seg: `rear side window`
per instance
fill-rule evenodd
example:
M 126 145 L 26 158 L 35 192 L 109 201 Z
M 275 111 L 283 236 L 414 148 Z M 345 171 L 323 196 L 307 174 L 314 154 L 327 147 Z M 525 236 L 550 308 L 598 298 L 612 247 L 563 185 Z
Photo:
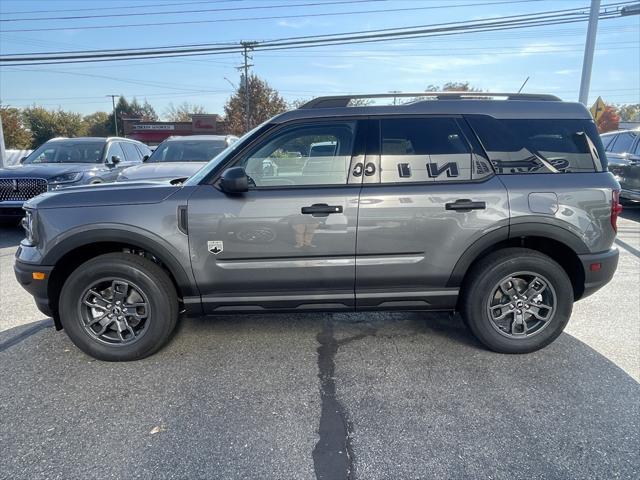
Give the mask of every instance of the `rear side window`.
M 610 150 L 613 153 L 617 153 L 621 154 L 630 152 L 634 141 L 637 136 L 636 132 L 624 132 L 619 134 L 616 142 L 612 146 Z
M 492 117 L 480 115 L 470 115 L 467 119 L 479 138 L 498 174 L 547 173 L 575 173 L 600 171 L 606 168 L 606 158 L 602 144 L 594 122 L 589 120 L 573 119 L 496 119 Z M 590 149 L 590 143 L 595 148 L 597 155 L 595 162 Z
M 471 149 L 457 123 L 455 118 L 402 118 L 381 120 L 381 147 L 380 168 L 381 183 L 455 181 L 471 180 Z

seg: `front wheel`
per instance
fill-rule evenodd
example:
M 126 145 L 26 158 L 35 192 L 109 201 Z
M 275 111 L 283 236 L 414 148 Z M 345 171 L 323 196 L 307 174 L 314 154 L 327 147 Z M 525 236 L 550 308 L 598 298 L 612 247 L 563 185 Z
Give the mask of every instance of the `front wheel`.
M 477 338 L 490 349 L 502 353 L 528 353 L 547 346 L 561 334 L 570 317 L 574 300 L 572 285 L 564 269 L 549 257 L 536 251 L 523 248 L 510 248 L 491 253 L 473 267 L 464 283 L 461 305 L 461 313 L 467 324 Z
M 174 286 L 167 274 L 160 266 L 145 258 L 133 254 L 109 253 L 89 260 L 76 269 L 65 282 L 60 296 L 59 311 L 62 325 L 73 342 L 86 353 L 100 360 L 113 361 L 126 361 L 144 358 L 158 350 L 168 339 L 175 326 L 178 315 L 178 301 Z

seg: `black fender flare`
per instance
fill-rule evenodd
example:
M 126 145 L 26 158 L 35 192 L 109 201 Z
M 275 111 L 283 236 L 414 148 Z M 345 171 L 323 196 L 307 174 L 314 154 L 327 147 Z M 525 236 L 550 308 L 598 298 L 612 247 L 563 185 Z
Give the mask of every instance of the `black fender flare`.
M 126 229 L 111 225 L 94 224 L 89 226 L 83 226 L 82 230 L 74 229 L 64 233 L 64 238 L 56 240 L 55 245 L 51 247 L 42 260 L 42 265 L 55 265 L 66 254 L 78 248 L 97 243 L 112 242 L 133 245 L 150 253 L 163 262 L 173 276 L 184 297 L 200 296 L 190 268 L 186 269 L 171 251 L 176 249 L 168 242 L 157 235 L 142 229 L 138 229 L 128 225 Z
M 538 222 L 527 222 L 501 227 L 482 236 L 469 246 L 459 258 L 447 282 L 446 287 L 459 287 L 463 280 L 470 266 L 479 258 L 481 254 L 499 243 L 524 237 L 535 237 L 548 238 L 563 244 L 572 250 L 578 255 L 590 253 L 589 248 L 581 238 L 571 231 L 567 229 L 554 224 Z

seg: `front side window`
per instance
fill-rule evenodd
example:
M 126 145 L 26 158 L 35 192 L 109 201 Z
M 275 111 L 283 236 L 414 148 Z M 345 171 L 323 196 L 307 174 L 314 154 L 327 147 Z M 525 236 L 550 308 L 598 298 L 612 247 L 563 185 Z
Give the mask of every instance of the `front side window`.
M 257 187 L 303 186 L 310 185 L 345 185 L 347 181 L 355 134 L 355 122 L 339 122 L 335 123 L 312 124 L 292 126 L 281 130 L 263 142 L 251 152 L 242 158 L 238 165 L 244 167 L 248 175 Z
M 107 159 L 111 161 L 114 156 L 118 156 L 121 161 L 124 161 L 125 158 L 124 153 L 121 146 L 119 142 L 112 142 L 109 147 Z
M 636 132 L 624 132 L 619 134 L 615 143 L 612 147 L 610 151 L 614 153 L 622 154 L 630 152 L 634 141 L 637 136 Z
M 454 118 L 399 118 L 397 119 L 382 119 L 381 124 L 381 169 L 380 174 L 382 183 L 456 181 L 471 180 L 471 152 L 470 147 Z
M 572 119 L 499 119 L 482 115 L 471 115 L 466 117 L 485 149 L 497 173 L 501 174 L 594 172 L 602 170 L 606 165 L 606 157 L 595 124 L 592 120 Z M 590 148 L 590 144 L 595 146 L 598 157 L 595 161 Z
M 141 160 L 141 157 L 136 147 L 133 143 L 123 142 L 122 147 L 125 153 L 127 161 L 133 162 L 137 162 Z
M 79 142 L 71 140 L 67 141 L 57 141 L 44 144 L 29 155 L 23 163 L 27 164 L 54 163 L 96 163 L 100 162 L 104 145 L 102 142 Z
M 612 134 L 608 134 L 604 135 L 601 135 L 601 139 L 605 150 L 607 152 L 611 151 L 611 149 L 617 136 L 618 135 Z

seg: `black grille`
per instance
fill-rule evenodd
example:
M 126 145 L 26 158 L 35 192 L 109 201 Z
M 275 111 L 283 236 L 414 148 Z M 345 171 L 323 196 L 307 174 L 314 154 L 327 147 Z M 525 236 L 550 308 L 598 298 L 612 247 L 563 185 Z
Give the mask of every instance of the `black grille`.
M 25 201 L 47 191 L 47 182 L 45 179 L 35 178 L 0 178 L 0 201 Z

